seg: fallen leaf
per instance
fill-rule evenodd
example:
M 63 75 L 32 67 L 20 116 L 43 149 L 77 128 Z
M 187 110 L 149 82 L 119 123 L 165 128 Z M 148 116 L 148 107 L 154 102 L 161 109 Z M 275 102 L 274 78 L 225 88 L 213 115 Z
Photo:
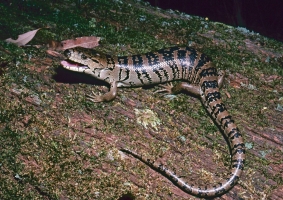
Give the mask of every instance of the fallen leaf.
M 90 36 L 86 36 L 88 37 L 81 37 L 73 39 L 67 40 L 61 42 L 61 49 L 63 50 L 76 47 L 91 48 L 95 48 L 93 47 L 99 46 L 100 37 Z M 57 49 L 58 51 L 58 48 Z
M 229 92 L 225 90 L 224 92 L 228 98 L 231 98 L 231 96 Z
M 233 75 L 231 73 L 228 77 L 228 78 L 230 81 L 230 85 L 234 88 L 241 88 L 242 84 L 248 85 L 249 83 L 249 81 L 247 77 L 245 77 L 242 75 L 238 73 L 237 73 Z
M 24 33 L 24 34 L 19 35 L 17 40 L 14 40 L 10 38 L 9 38 L 4 41 L 16 44 L 17 46 L 21 46 L 25 45 L 30 41 L 31 41 L 37 32 L 37 31 L 41 29 L 40 27 L 39 29 L 38 29 Z

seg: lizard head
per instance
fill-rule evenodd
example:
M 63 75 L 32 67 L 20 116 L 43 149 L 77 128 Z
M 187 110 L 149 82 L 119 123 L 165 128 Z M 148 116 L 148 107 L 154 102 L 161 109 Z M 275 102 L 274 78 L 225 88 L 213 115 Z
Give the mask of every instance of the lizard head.
M 68 49 L 64 51 L 64 54 L 66 58 L 66 60 L 61 61 L 61 64 L 65 69 L 78 72 L 89 74 L 93 75 L 96 68 L 97 69 L 105 68 L 105 60 L 102 55 L 93 50 L 89 49 L 77 48 L 73 48 L 75 49 Z

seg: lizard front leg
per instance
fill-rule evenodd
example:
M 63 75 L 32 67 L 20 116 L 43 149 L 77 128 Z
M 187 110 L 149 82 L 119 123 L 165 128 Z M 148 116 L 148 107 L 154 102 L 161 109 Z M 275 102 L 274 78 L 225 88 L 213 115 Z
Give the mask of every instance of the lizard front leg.
M 117 88 L 118 83 L 115 81 L 110 83 L 110 89 L 108 93 L 107 91 L 107 93 L 103 95 L 97 96 L 86 95 L 88 100 L 89 100 L 96 103 L 100 102 L 109 101 L 113 100 L 117 95 L 118 87 Z

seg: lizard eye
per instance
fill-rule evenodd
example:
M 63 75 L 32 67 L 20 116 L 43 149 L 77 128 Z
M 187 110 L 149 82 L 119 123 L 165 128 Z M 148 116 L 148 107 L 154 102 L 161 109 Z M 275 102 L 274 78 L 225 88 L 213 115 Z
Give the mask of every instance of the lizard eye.
M 70 57 L 72 52 L 70 49 L 66 49 L 64 52 L 64 54 L 66 57 Z
M 81 58 L 85 60 L 86 58 L 87 60 L 87 55 L 86 57 L 83 53 L 81 56 Z

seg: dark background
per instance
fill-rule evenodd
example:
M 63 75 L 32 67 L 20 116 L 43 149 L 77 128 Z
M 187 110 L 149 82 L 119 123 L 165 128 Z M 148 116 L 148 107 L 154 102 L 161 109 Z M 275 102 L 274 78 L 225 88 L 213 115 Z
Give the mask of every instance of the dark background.
M 147 0 L 152 6 L 156 6 L 165 9 L 179 10 L 180 11 L 190 15 L 194 15 L 204 17 L 208 17 L 212 21 L 216 21 L 220 22 L 237 27 L 238 26 L 244 27 L 251 31 L 257 32 L 263 35 L 283 42 L 283 0 Z

